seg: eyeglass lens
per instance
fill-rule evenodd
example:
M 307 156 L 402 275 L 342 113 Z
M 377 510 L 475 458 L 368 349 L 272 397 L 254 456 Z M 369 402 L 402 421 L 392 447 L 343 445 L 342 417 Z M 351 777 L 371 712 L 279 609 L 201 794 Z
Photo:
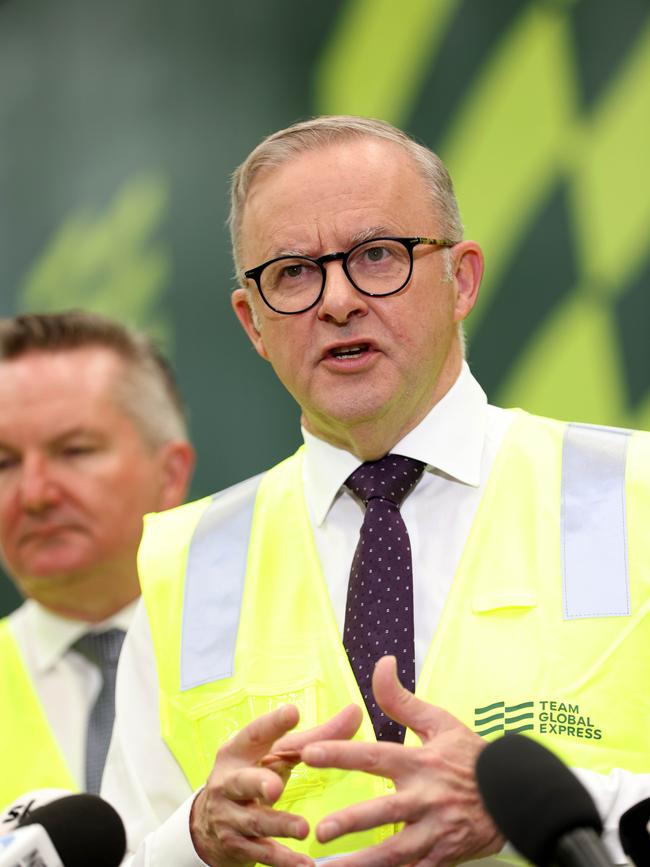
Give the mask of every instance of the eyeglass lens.
M 349 276 L 358 289 L 373 295 L 389 294 L 400 288 L 408 278 L 411 266 L 410 251 L 403 243 L 386 239 L 380 239 L 360 245 L 352 250 L 347 258 L 347 268 Z M 273 307 L 282 312 L 299 311 L 312 305 L 320 294 L 323 282 L 323 272 L 317 263 L 301 257 L 286 257 L 267 266 L 262 273 L 260 279 L 262 292 Z

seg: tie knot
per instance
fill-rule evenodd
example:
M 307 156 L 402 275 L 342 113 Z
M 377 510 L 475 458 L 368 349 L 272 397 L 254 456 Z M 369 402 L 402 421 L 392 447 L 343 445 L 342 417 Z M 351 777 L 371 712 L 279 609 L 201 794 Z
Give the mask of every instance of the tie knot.
M 378 498 L 388 500 L 399 508 L 404 500 L 413 489 L 421 477 L 425 465 L 420 461 L 396 454 L 389 454 L 379 460 L 366 462 L 362 465 L 349 476 L 345 483 L 348 488 L 367 504 L 371 499 Z
M 102 670 L 108 667 L 116 667 L 125 635 L 122 629 L 113 628 L 99 633 L 89 632 L 80 637 L 73 646 L 76 650 Z

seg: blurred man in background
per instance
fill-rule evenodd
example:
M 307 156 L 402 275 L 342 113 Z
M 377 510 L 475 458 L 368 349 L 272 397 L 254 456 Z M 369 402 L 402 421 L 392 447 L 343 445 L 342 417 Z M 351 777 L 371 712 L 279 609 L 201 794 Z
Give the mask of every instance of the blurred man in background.
M 0 321 L 0 546 L 5 567 L 26 601 L 0 624 L 0 741 L 3 751 L 0 804 L 7 803 L 27 790 L 49 787 L 98 791 L 112 727 L 116 662 L 139 593 L 136 560 L 144 513 L 177 506 L 184 501 L 194 462 L 182 402 L 169 365 L 147 337 L 108 319 L 82 311 L 45 315 L 26 315 Z

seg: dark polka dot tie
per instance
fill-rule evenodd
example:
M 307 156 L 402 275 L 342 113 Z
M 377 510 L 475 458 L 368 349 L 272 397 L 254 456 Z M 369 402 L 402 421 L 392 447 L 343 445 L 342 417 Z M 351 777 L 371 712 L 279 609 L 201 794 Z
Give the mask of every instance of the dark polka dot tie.
M 372 691 L 372 674 L 376 661 L 383 655 L 396 655 L 399 679 L 408 690 L 415 690 L 415 667 L 411 547 L 406 526 L 400 512 L 401 504 L 418 482 L 424 470 L 424 463 L 403 456 L 390 454 L 378 461 L 366 462 L 347 478 L 345 485 L 365 503 L 366 510 L 350 573 L 343 641 L 378 739 L 403 742 L 405 729 L 385 715 L 375 703 Z

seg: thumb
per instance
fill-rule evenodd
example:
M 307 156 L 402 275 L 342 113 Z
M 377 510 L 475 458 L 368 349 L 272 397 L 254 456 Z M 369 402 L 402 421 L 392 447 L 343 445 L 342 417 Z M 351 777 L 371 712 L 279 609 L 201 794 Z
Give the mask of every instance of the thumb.
M 273 753 L 282 753 L 295 751 L 299 753 L 302 748 L 308 744 L 323 740 L 347 740 L 353 738 L 361 724 L 362 718 L 361 708 L 352 704 L 345 707 L 331 718 L 324 723 L 311 729 L 298 732 L 292 732 L 283 736 L 273 746 Z
M 394 656 L 386 656 L 379 659 L 375 666 L 372 683 L 375 700 L 386 714 L 399 723 L 413 730 L 423 742 L 427 742 L 443 732 L 461 725 L 460 721 L 443 709 L 425 702 L 403 687 L 397 676 L 397 664 Z

